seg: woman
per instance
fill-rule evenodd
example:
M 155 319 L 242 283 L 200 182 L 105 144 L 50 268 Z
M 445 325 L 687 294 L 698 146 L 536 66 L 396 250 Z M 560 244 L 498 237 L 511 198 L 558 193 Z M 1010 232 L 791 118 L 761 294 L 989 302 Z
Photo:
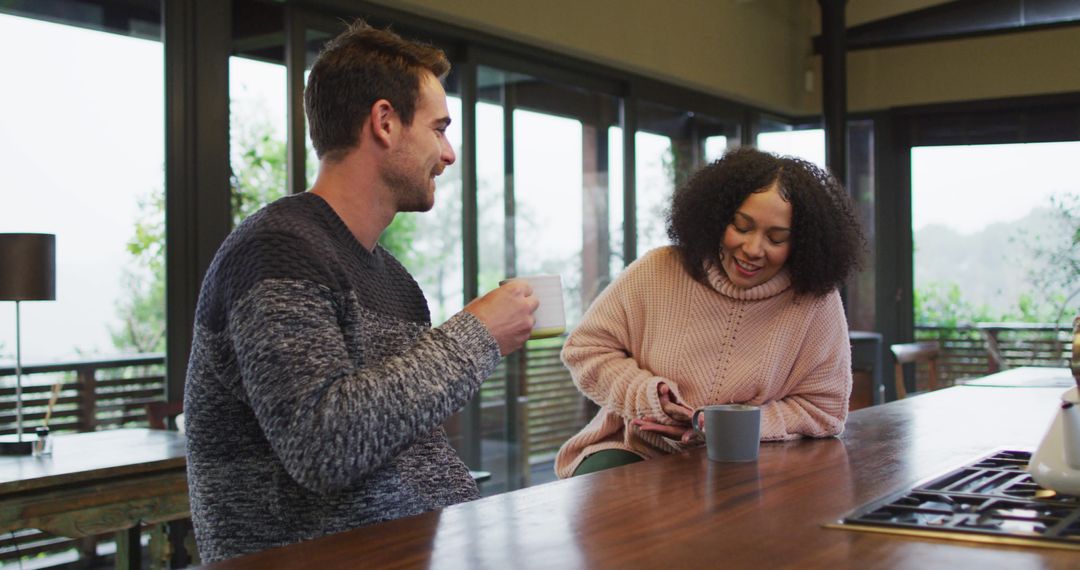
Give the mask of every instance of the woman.
M 843 431 L 851 385 L 850 352 L 846 321 L 837 287 L 857 268 L 864 240 L 844 190 L 824 170 L 804 161 L 744 148 L 735 150 L 700 171 L 675 193 L 667 231 L 675 245 L 654 250 L 632 264 L 599 296 L 565 344 L 562 357 L 580 390 L 602 408 L 593 420 L 562 447 L 555 461 L 558 476 L 568 477 L 681 450 L 696 442 L 689 421 L 694 409 L 710 404 L 745 403 L 762 407 L 762 440 L 833 436 Z

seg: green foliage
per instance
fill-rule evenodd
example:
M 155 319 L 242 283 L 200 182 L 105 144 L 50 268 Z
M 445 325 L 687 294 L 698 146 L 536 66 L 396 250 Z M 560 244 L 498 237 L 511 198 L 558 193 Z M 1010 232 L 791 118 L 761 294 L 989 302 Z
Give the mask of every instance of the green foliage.
M 234 227 L 260 208 L 284 196 L 287 190 L 287 164 L 286 143 L 275 138 L 272 126 L 264 120 L 245 125 L 243 124 L 233 126 L 238 129 L 237 141 L 239 149 L 235 154 L 234 167 L 230 181 L 232 190 L 231 196 L 232 218 Z
M 985 305 L 977 306 L 964 299 L 960 286 L 953 282 L 934 282 L 915 290 L 915 325 L 954 328 L 958 326 L 980 322 L 1056 323 L 1061 313 L 1068 317 L 1080 310 L 1080 295 L 1069 297 L 1080 292 L 1080 195 L 1067 194 L 1051 197 L 1054 222 L 1049 227 L 1020 232 L 1010 239 L 1024 244 L 1027 252 L 1037 261 L 1028 276 L 1032 286 L 1031 291 L 1019 295 L 1014 304 L 1006 309 L 997 311 Z M 1061 230 L 1067 235 L 1062 240 Z
M 164 191 L 157 189 L 139 201 L 139 215 L 134 230 L 134 234 L 127 244 L 127 250 L 131 254 L 134 267 L 125 268 L 121 276 L 127 296 L 118 302 L 117 311 L 122 324 L 118 327 L 110 327 L 110 334 L 114 347 L 124 352 L 163 352 L 165 348 L 164 225 Z
M 132 236 L 127 245 L 132 265 L 121 274 L 127 296 L 116 304 L 120 326 L 110 326 L 110 335 L 115 349 L 124 352 L 163 352 L 165 348 L 165 255 L 164 214 L 165 198 L 163 190 L 155 189 L 139 201 L 139 213 Z M 287 188 L 286 143 L 275 138 L 273 128 L 264 117 L 248 121 L 234 120 L 233 127 L 238 133 L 233 162 L 234 170 L 230 180 L 232 191 L 232 219 L 234 227 L 263 206 L 284 196 Z M 416 222 L 412 215 L 398 215 L 379 241 L 399 259 L 411 259 L 410 245 L 416 230 Z
M 417 231 L 417 213 L 398 213 L 380 237 L 379 243 L 407 267 L 415 267 L 420 260 L 418 255 L 412 248 L 412 243 Z
M 933 282 L 922 288 L 917 288 L 914 293 L 915 326 L 933 326 L 955 328 L 961 325 L 998 320 L 990 308 L 985 305 L 976 306 L 963 298 L 963 294 L 958 284 L 951 282 Z
M 683 185 L 696 168 L 703 166 L 693 164 L 693 149 L 694 143 L 681 138 L 670 139 L 671 145 L 661 157 L 661 165 L 667 179 L 672 182 L 673 188 L 677 188 Z
M 1045 296 L 1027 293 L 1020 295 L 1014 306 L 1002 311 L 997 311 L 985 304 L 976 305 L 965 299 L 959 285 L 954 282 L 932 282 L 914 291 L 915 326 L 930 326 L 953 328 L 983 322 L 1007 322 L 1050 323 L 1054 321 L 1065 298 L 1060 294 Z
M 122 277 L 127 296 L 116 305 L 121 326 L 109 328 L 115 349 L 126 352 L 163 352 L 165 348 L 165 279 L 164 192 L 158 189 L 139 201 L 139 216 L 127 248 L 132 257 L 130 267 L 124 270 Z M 239 150 L 234 156 L 234 171 L 231 178 L 232 194 L 232 217 L 234 226 L 262 206 L 284 195 L 286 184 L 286 166 L 285 143 L 274 138 L 272 125 L 264 119 L 247 125 L 234 125 L 238 130 Z
M 1009 313 L 1007 317 L 1001 320 L 1035 323 L 1053 323 L 1057 318 L 1060 309 L 1065 299 L 1064 295 L 1059 293 L 1041 294 L 1037 296 L 1030 293 L 1024 293 L 1019 296 L 1015 311 Z
M 1039 272 L 1031 275 L 1034 284 L 1041 289 L 1057 291 L 1065 295 L 1075 292 L 1080 284 L 1080 194 L 1064 194 L 1050 197 L 1054 219 L 1061 224 L 1060 228 L 1067 234 L 1063 240 L 1061 236 L 1051 239 L 1035 236 L 1031 239 L 1031 250 L 1034 257 L 1044 261 L 1049 270 Z

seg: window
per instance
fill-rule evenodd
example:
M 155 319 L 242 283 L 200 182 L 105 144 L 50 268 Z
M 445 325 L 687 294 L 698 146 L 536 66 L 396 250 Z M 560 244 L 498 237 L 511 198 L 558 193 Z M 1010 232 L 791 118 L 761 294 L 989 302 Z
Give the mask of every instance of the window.
M 163 44 L 142 34 L 124 35 L 99 31 L 92 22 L 80 27 L 0 14 L 0 51 L 20 56 L 0 58 L 0 76 L 27 79 L 0 91 L 0 181 L 5 203 L 0 210 L 0 232 L 49 232 L 57 235 L 57 301 L 24 304 L 22 312 L 22 354 L 24 362 L 50 362 L 121 353 L 162 351 L 164 346 L 163 204 L 164 122 Z M 13 303 L 0 303 L 0 360 L 13 359 L 15 350 Z
M 1078 287 L 1075 238 L 1080 222 L 1080 142 L 917 147 L 911 150 L 912 194 L 912 227 L 915 242 L 914 265 L 916 300 L 916 325 L 951 325 L 995 321 L 1009 321 L 1053 323 L 1063 314 L 1068 318 L 1080 311 L 1080 300 L 1073 298 L 1067 306 L 1066 299 Z
M 639 106 L 638 130 L 635 135 L 636 171 L 637 251 L 639 257 L 649 250 L 670 244 L 666 231 L 666 222 L 674 190 L 698 169 L 722 156 L 729 147 L 737 146 L 740 142 L 738 124 L 731 120 L 725 120 L 702 113 L 682 110 L 671 106 L 649 102 L 640 102 Z
M 758 133 L 756 146 L 761 150 L 771 152 L 775 154 L 797 157 L 815 164 L 823 169 L 827 169 L 825 158 L 825 137 L 823 129 L 815 128 L 813 129 L 789 130 L 780 130 Z
M 618 114 L 616 98 L 487 66 L 479 66 L 476 120 L 481 293 L 491 289 L 506 276 L 533 274 L 559 274 L 563 280 L 567 327 L 575 327 L 586 307 L 609 281 L 612 252 L 611 198 L 623 192 L 610 181 L 611 149 L 613 127 Z M 509 357 L 482 390 L 482 468 L 493 473 L 492 481 L 483 487 L 486 493 L 515 488 L 554 477 L 549 463 L 558 447 L 587 421 L 581 398 L 558 359 L 562 338 L 529 341 L 526 348 Z M 532 464 L 544 465 L 536 474 L 529 472 Z M 621 199 L 616 201 L 621 215 Z
M 286 113 L 286 68 L 282 65 L 234 55 L 230 60 L 229 72 L 230 84 L 230 150 L 232 205 L 233 227 L 263 206 L 287 194 Z

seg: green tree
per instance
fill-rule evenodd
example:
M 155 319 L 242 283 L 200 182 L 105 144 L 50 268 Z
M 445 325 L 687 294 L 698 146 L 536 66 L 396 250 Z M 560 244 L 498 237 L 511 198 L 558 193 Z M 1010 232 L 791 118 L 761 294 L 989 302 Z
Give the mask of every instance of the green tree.
M 165 348 L 164 227 L 164 194 L 160 189 L 139 200 L 139 217 L 136 222 L 134 234 L 127 244 L 128 251 L 132 256 L 132 264 L 122 272 L 123 288 L 128 294 L 118 302 L 117 308 L 121 323 L 120 327 L 110 327 L 110 334 L 114 347 L 124 352 L 163 352 Z
M 132 262 L 122 275 L 126 297 L 117 303 L 119 326 L 109 326 L 114 349 L 124 352 L 163 352 L 165 348 L 165 292 L 164 191 L 156 188 L 139 201 L 139 215 L 127 247 Z M 285 195 L 286 189 L 286 143 L 275 137 L 274 129 L 265 117 L 245 120 L 239 116 L 232 126 L 237 135 L 233 158 L 233 173 L 231 177 L 232 204 L 232 218 L 234 226 L 263 206 Z M 425 261 L 411 258 L 411 245 L 417 227 L 413 217 L 399 215 L 383 234 L 379 242 L 398 258 L 417 264 Z
M 965 299 L 959 285 L 953 282 L 932 282 L 923 287 L 917 288 L 914 293 L 915 326 L 933 326 L 951 328 L 973 323 L 999 320 L 1000 315 L 995 315 L 987 305 L 975 305 Z
M 1036 294 L 1021 295 L 1017 302 L 1018 313 L 1024 322 L 1036 322 L 1051 323 L 1063 320 L 1068 321 L 1080 310 L 1080 194 L 1073 192 L 1065 192 L 1051 195 L 1048 214 L 1040 219 L 1040 223 L 1019 229 L 1009 239 L 1010 243 L 1021 245 L 1023 254 L 1011 260 L 1016 266 L 1027 267 L 1026 276 Z
M 1045 223 L 1018 231 L 1009 238 L 1011 242 L 1022 244 L 1031 286 L 1031 291 L 1019 295 L 1011 307 L 996 310 L 984 305 L 976 306 L 964 299 L 959 285 L 951 282 L 935 282 L 917 288 L 915 292 L 915 316 L 917 325 L 946 327 L 953 328 L 962 324 L 992 321 L 1038 323 L 1056 323 L 1061 316 L 1070 317 L 1080 310 L 1080 211 L 1080 194 L 1066 193 L 1050 197 L 1052 217 Z M 1025 259 L 1016 259 L 1014 265 L 1024 264 Z
M 1080 310 L 1080 300 L 1076 299 L 1080 291 L 1080 193 L 1067 193 L 1050 197 L 1054 220 L 1058 223 L 1057 234 L 1051 237 L 1035 235 L 1031 239 L 1031 250 L 1034 257 L 1045 262 L 1045 267 L 1040 271 L 1031 273 L 1032 282 L 1038 289 L 1056 297 L 1054 314 L 1045 320 L 1052 321 L 1063 309 L 1067 315 L 1073 315 Z M 1065 302 L 1076 302 L 1070 307 L 1066 307 Z
M 380 237 L 379 243 L 390 252 L 407 267 L 416 267 L 422 260 L 412 246 L 418 227 L 418 221 L 414 213 L 402 213 L 396 215 L 390 224 Z
M 287 152 L 286 143 L 276 137 L 273 128 L 267 120 L 263 119 L 244 124 L 238 121 L 233 121 L 233 127 L 238 134 L 234 151 L 231 190 L 232 221 L 234 227 L 263 206 L 284 196 L 287 188 Z

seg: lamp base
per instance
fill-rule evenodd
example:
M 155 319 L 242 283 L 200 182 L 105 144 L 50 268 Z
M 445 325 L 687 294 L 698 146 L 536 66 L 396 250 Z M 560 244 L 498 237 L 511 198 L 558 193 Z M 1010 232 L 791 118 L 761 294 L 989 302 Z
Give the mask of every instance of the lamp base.
M 15 436 L 4 436 L 0 438 L 0 456 L 15 456 L 32 455 L 33 439 L 25 439 L 19 442 Z

